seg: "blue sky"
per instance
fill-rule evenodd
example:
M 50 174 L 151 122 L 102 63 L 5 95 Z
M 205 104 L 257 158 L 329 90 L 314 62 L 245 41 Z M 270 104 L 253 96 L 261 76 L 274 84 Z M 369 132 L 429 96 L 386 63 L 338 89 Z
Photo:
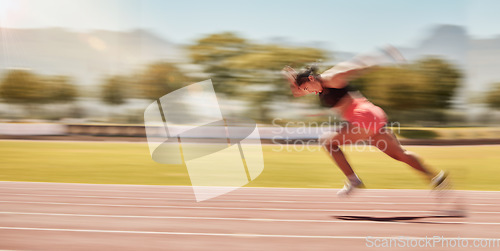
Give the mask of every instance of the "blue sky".
M 205 34 L 224 31 L 233 31 L 251 40 L 264 40 L 278 38 L 297 43 L 321 43 L 326 49 L 356 52 L 366 51 L 386 43 L 407 46 L 417 43 L 435 24 L 452 24 L 465 26 L 470 34 L 479 37 L 489 37 L 500 34 L 500 16 L 496 13 L 500 8 L 500 1 L 490 0 L 357 0 L 320 0 L 310 1 L 276 0 L 233 1 L 225 0 L 193 1 L 195 0 L 180 1 L 96 0 L 0 0 L 0 26 L 16 28 L 59 27 L 82 31 L 97 29 L 116 30 L 149 29 L 168 40 L 177 43 L 189 43 Z

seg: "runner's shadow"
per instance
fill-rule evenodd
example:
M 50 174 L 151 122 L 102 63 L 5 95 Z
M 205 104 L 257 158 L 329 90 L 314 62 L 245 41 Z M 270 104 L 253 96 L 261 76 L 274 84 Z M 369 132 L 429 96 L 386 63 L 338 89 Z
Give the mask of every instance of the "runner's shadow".
M 361 221 L 384 222 L 395 222 L 408 223 L 429 224 L 463 224 L 459 222 L 438 222 L 426 221 L 424 220 L 443 218 L 465 218 L 462 216 L 456 216 L 438 215 L 430 216 L 409 216 L 387 217 L 383 217 L 361 216 L 332 216 L 332 217 L 340 220 L 351 221 Z

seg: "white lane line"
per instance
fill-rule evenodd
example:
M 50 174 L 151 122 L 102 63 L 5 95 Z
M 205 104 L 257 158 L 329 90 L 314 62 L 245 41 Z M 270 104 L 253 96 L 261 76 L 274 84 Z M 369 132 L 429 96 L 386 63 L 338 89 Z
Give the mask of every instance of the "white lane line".
M 167 194 L 186 195 L 190 195 L 194 197 L 194 193 L 191 190 L 190 192 L 184 191 L 135 191 L 123 190 L 81 189 L 74 189 L 52 188 L 42 188 L 10 187 L 0 187 L 0 189 L 24 190 L 63 191 L 91 192 L 110 192 L 127 193 L 131 192 L 136 193 L 159 194 Z M 238 193 L 239 191 L 228 194 L 228 196 L 269 196 L 292 197 L 329 197 L 333 196 L 340 189 L 327 189 L 332 192 L 329 194 L 297 194 L 291 190 L 289 194 L 285 193 L 280 193 L 281 191 L 274 194 L 264 193 Z M 356 197 L 379 198 L 392 198 L 397 197 L 406 198 L 410 197 L 415 198 L 428 198 L 429 195 L 370 195 L 364 195 L 360 193 Z M 211 193 L 197 192 L 200 194 L 213 194 Z M 307 189 L 311 190 L 314 188 L 304 188 Z M 375 191 L 373 188 L 368 191 Z M 281 189 L 289 189 L 287 188 L 278 188 Z M 317 190 L 323 190 L 322 188 Z
M 357 236 L 319 236 L 297 235 L 286 235 L 264 234 L 256 234 L 216 233 L 207 233 L 185 232 L 169 232 L 147 231 L 135 231 L 113 230 L 106 230 L 84 229 L 67 229 L 45 228 L 38 228 L 16 227 L 1 227 L 0 225 L 0 229 L 7 230 L 17 230 L 40 231 L 46 231 L 69 232 L 106 233 L 136 234 L 164 235 L 178 235 L 201 236 L 210 236 L 233 237 L 257 237 L 280 238 L 300 238 L 323 239 L 364 239 L 367 237 Z
M 119 204 L 121 205 L 108 204 L 104 204 L 74 203 L 52 202 L 37 202 L 15 201 L 0 201 L 0 203 L 27 204 L 57 205 L 87 206 L 117 207 L 144 208 L 162 208 L 185 209 L 204 209 L 227 210 L 244 210 L 267 211 L 281 211 L 324 212 L 371 212 L 394 213 L 399 213 L 403 212 L 410 213 L 433 213 L 440 212 L 436 210 L 432 211 L 424 210 L 393 210 L 371 209 L 364 210 L 354 209 L 318 209 L 296 208 L 263 208 L 253 207 L 249 208 L 245 207 L 222 207 L 200 206 L 183 206 L 141 205 Z M 470 213 L 479 214 L 500 214 L 500 212 L 481 212 L 475 211 Z
M 149 231 L 135 231 L 113 230 L 80 229 L 71 229 L 49 228 L 38 228 L 18 227 L 2 226 L 0 229 L 7 230 L 15 230 L 38 231 L 74 232 L 95 233 L 109 233 L 132 234 L 166 235 L 176 235 L 199 236 L 208 236 L 231 237 L 252 237 L 275 238 L 297 238 L 320 239 L 361 239 L 366 240 L 367 238 L 374 239 L 400 238 L 405 239 L 411 239 L 424 240 L 429 239 L 428 237 L 410 236 L 332 236 L 310 235 L 288 235 L 266 234 L 242 233 L 211 233 L 189 232 L 171 232 Z M 480 241 L 485 239 L 485 237 L 460 237 L 461 240 L 478 240 Z
M 180 185 L 151 185 L 129 184 L 105 184 L 83 183 L 69 183 L 47 182 L 34 182 L 12 181 L 0 181 L 0 186 L 1 184 L 12 185 L 39 185 L 56 187 L 57 186 L 69 186 L 86 188 L 89 187 L 127 187 L 140 188 L 163 189 L 181 189 L 192 190 L 192 186 Z M 300 190 L 308 192 L 313 191 L 330 191 L 336 189 L 330 188 L 304 188 L 282 187 L 234 187 L 243 190 L 262 190 L 266 192 L 270 190 L 284 190 L 288 191 L 295 190 Z M 369 189 L 372 191 L 388 191 L 405 193 L 408 192 L 427 192 L 430 190 L 424 189 Z M 483 191 L 463 190 L 459 191 L 482 192 L 495 192 L 500 194 L 500 191 Z M 210 186 L 210 188 L 228 188 L 226 187 Z M 18 187 L 16 188 L 21 189 L 30 189 L 32 188 Z M 86 189 L 80 189 L 77 191 L 86 191 Z M 53 188 L 56 189 L 67 189 L 65 188 Z M 40 187 L 35 187 L 33 188 L 37 189 Z M 106 189 L 101 191 L 107 191 Z M 117 191 L 123 191 L 122 189 Z
M 108 204 L 76 203 L 54 202 L 38 202 L 16 201 L 0 201 L 0 203 L 25 204 L 57 205 L 89 206 L 116 207 L 146 208 L 163 208 L 186 209 L 204 209 L 227 210 L 245 210 L 268 211 L 300 211 L 323 212 L 380 212 L 395 213 L 402 212 L 425 213 L 435 213 L 435 211 L 413 210 L 384 210 L 370 209 L 364 210 L 342 209 L 318 209 L 296 208 L 277 208 L 239 207 L 222 207 L 200 206 L 175 206 L 153 205 L 141 205 L 119 204 Z M 500 213 L 500 212 L 493 212 L 496 213 Z
M 308 201 L 286 200 L 248 200 L 240 199 L 236 200 L 222 199 L 216 199 L 209 202 L 246 202 L 269 203 L 293 203 L 316 204 L 360 204 L 387 205 L 454 205 L 455 203 L 427 202 L 382 202 L 350 201 Z M 41 197 L 59 197 L 82 198 L 88 198 L 111 199 L 124 199 L 143 200 L 166 201 L 184 201 L 195 202 L 195 199 L 189 199 L 175 198 L 173 199 L 164 197 L 164 198 L 127 197 L 121 196 L 104 196 L 82 195 L 46 194 L 22 194 L 0 193 L 0 195 L 26 196 Z M 500 204 L 493 204 L 490 203 L 486 204 L 469 204 L 467 205 L 480 206 L 496 206 L 500 205 Z M 436 199 L 434 198 L 428 198 L 431 199 Z
M 254 237 L 289 238 L 303 238 L 326 239 L 364 239 L 367 237 L 357 236 L 319 236 L 297 235 L 286 235 L 264 234 L 255 234 L 217 233 L 206 233 L 184 232 L 169 232 L 147 231 L 134 231 L 112 230 L 106 230 L 84 229 L 67 229 L 45 228 L 38 228 L 16 227 L 0 227 L 0 229 L 9 230 L 21 230 L 44 231 L 51 231 L 74 232 L 80 232 L 103 233 L 112 233 L 135 234 L 142 234 L 165 235 L 180 235 L 203 236 L 214 236 L 237 237 Z
M 62 191 L 95 192 L 112 192 L 125 193 L 154 194 L 163 194 L 186 195 L 194 198 L 193 192 L 162 191 L 137 191 L 117 190 L 83 189 L 65 189 L 43 188 L 23 188 L 19 187 L 15 188 L 9 187 L 0 187 L 0 189 L 26 190 L 49 191 Z M 335 197 L 335 194 L 338 189 L 327 189 L 331 191 L 331 194 L 295 194 L 294 192 L 288 193 L 278 193 L 274 194 L 264 193 L 261 194 L 257 193 L 242 193 L 234 192 L 226 194 L 225 196 L 250 196 L 273 197 L 306 197 L 331 198 Z M 356 194 L 356 198 L 435 198 L 435 195 L 431 195 L 431 191 L 422 190 L 422 192 L 428 192 L 428 195 L 371 195 L 360 193 Z M 451 190 L 455 193 L 459 193 L 461 197 L 466 197 L 471 200 L 489 200 L 496 199 L 493 197 L 478 197 L 473 195 L 473 191 Z M 385 190 L 383 189 L 369 189 L 366 191 L 361 191 L 359 192 L 390 191 L 390 189 Z M 287 189 L 294 190 L 296 189 L 284 188 L 275 188 L 278 189 Z M 198 192 L 201 194 L 211 194 L 213 193 L 208 193 Z M 317 188 L 304 188 L 312 190 Z M 410 191 L 421 191 L 419 190 L 407 190 Z M 317 189 L 320 190 L 327 190 L 325 189 Z M 400 191 L 407 191 L 405 190 L 397 190 Z M 494 191 L 486 191 L 489 192 L 496 192 Z
M 212 220 L 235 221 L 246 221 L 269 222 L 281 222 L 326 223 L 371 223 L 375 224 L 379 223 L 392 224 L 412 224 L 415 222 L 405 221 L 379 221 L 361 220 L 357 221 L 339 220 L 324 220 L 302 219 L 284 219 L 262 218 L 249 218 L 227 217 L 206 217 L 174 216 L 154 216 L 132 215 L 110 215 L 88 214 L 76 214 L 54 213 L 42 213 L 20 212 L 0 212 L 0 214 L 9 215 L 26 215 L 49 216 L 78 217 L 114 218 L 129 218 L 152 219 L 175 219 L 198 220 Z M 492 222 L 452 222 L 446 221 L 448 222 L 437 222 L 441 224 L 462 224 L 485 225 L 500 225 L 500 223 Z M 432 218 L 434 216 L 421 216 L 425 219 L 420 220 L 426 220 L 425 217 Z
M 5 183 L 8 185 L 20 183 L 28 185 L 34 184 L 53 185 L 67 185 L 77 187 L 82 187 L 81 189 L 63 188 L 31 187 L 12 187 L 8 186 L 4 187 L 0 186 L 1 189 L 34 190 L 32 189 L 41 190 L 68 191 L 80 191 L 111 192 L 128 192 L 170 194 L 192 194 L 192 186 L 175 186 L 153 185 L 138 185 L 116 184 L 98 184 L 76 183 L 58 183 L 36 182 L 23 182 L 1 181 L 0 184 Z M 269 187 L 237 187 L 238 190 L 232 194 L 249 196 L 253 195 L 264 196 L 298 196 L 311 197 L 320 196 L 322 197 L 330 195 L 330 192 L 335 192 L 340 189 L 334 188 L 291 188 Z M 406 197 L 429 197 L 433 190 L 419 189 L 367 189 L 363 192 L 380 192 L 382 193 L 387 192 L 391 195 L 367 195 L 359 194 L 358 197 Z M 166 189 L 179 190 L 177 191 L 140 191 L 120 190 L 98 189 L 86 189 L 94 186 L 107 187 L 147 188 L 162 189 Z M 455 192 L 471 194 L 480 193 L 494 194 L 500 196 L 500 191 L 484 191 L 462 190 L 451 190 Z M 296 194 L 295 190 L 306 192 L 328 192 L 328 194 Z M 247 190 L 262 190 L 263 193 L 237 193 Z M 412 195 L 408 193 L 425 193 L 428 195 Z M 204 187 L 208 189 L 217 189 L 221 187 Z M 285 191 L 291 192 L 290 194 L 280 192 Z M 269 192 L 278 192 L 275 194 L 269 194 Z M 403 195 L 395 195 L 394 192 L 399 194 Z M 491 199 L 491 197 L 487 197 L 486 199 Z
M 192 190 L 192 186 L 182 185 L 151 185 L 129 184 L 105 184 L 83 183 L 71 183 L 51 182 L 19 181 L 0 181 L 0 186 L 1 184 L 12 185 L 39 185 L 60 186 L 89 187 L 131 187 L 140 188 L 163 189 L 183 189 Z M 339 190 L 332 188 L 310 188 L 266 187 L 235 187 L 241 190 L 262 190 L 266 192 L 270 190 L 284 190 L 288 191 L 295 190 L 300 190 L 309 192 L 312 191 L 324 191 Z M 425 189 L 367 189 L 370 191 L 385 192 L 394 192 L 406 194 L 409 192 L 428 192 L 431 190 Z M 458 192 L 475 193 L 495 194 L 500 196 L 500 191 L 476 190 L 453 190 Z M 212 186 L 209 188 L 227 188 L 225 187 L 220 187 Z M 76 191 L 88 191 L 85 189 L 80 189 Z M 18 188 L 19 189 L 33 189 L 33 188 Z M 33 187 L 36 189 L 41 189 L 38 187 Z M 98 190 L 101 191 L 109 191 L 107 190 Z M 117 191 L 124 191 L 122 190 L 114 190 Z M 8 188 L 6 187 L 0 187 L 1 188 Z
M 330 197 L 334 198 L 336 196 L 334 192 L 339 190 L 338 189 L 334 190 L 333 189 L 331 194 L 313 194 L 309 195 L 281 194 L 245 194 L 231 193 L 224 195 L 228 197 L 239 196 L 260 196 L 264 197 L 268 196 L 281 197 L 317 197 L 321 198 Z M 130 192 L 135 193 L 144 193 L 148 194 L 152 193 L 165 194 L 186 195 L 192 197 L 193 199 L 178 199 L 181 200 L 194 200 L 194 196 L 193 192 L 187 192 L 183 193 L 177 192 L 139 192 L 135 191 L 115 190 L 114 191 L 108 190 L 77 190 L 61 189 L 57 189 L 57 191 L 77 191 L 81 192 L 85 191 L 92 192 L 115 192 L 126 193 L 130 194 Z M 404 196 L 397 196 L 375 195 L 363 195 L 362 193 L 358 193 L 355 198 L 414 198 L 435 199 L 436 195 L 428 194 L 430 195 L 414 196 L 410 195 Z M 36 191 L 45 190 L 56 190 L 56 189 L 16 188 L 11 188 L 14 189 L 31 190 L 36 189 Z M 490 200 L 495 198 L 487 197 L 483 198 L 479 197 L 473 197 L 470 199 L 474 200 L 485 199 Z M 118 198 L 137 198 L 135 197 L 131 197 L 115 196 Z M 21 195 L 30 195 L 37 196 L 36 194 L 18 194 Z M 71 195 L 55 195 L 58 196 L 73 196 Z M 213 194 L 211 193 L 206 193 L 200 192 L 200 194 Z M 13 193 L 0 193 L 8 195 Z M 52 196 L 50 195 L 43 195 L 46 196 Z M 164 198 L 157 198 L 160 199 L 166 199 Z M 10 187 L 5 189 L 11 189 Z

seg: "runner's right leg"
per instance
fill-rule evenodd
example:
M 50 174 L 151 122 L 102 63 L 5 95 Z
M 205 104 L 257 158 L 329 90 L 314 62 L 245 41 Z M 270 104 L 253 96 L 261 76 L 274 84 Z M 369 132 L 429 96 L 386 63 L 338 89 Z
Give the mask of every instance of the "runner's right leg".
M 356 144 L 359 140 L 363 140 L 368 138 L 372 135 L 366 130 L 354 130 L 353 126 L 349 124 L 350 125 L 342 127 L 339 131 L 335 132 L 330 132 L 325 134 L 321 136 L 319 140 L 321 144 L 337 164 L 341 170 L 346 176 L 348 179 L 348 181 L 342 190 L 339 191 L 339 195 L 348 195 L 355 188 L 359 187 L 363 187 L 363 184 L 359 178 L 355 173 L 346 158 L 340 147 L 341 145 L 352 144 Z

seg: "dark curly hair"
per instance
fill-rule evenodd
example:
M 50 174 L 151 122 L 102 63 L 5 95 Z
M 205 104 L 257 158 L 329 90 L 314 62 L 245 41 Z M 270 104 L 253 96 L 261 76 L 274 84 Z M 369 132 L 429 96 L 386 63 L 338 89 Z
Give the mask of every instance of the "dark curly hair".
M 317 66 L 313 65 L 308 67 L 298 73 L 295 80 L 298 86 L 302 85 L 304 83 L 309 81 L 309 76 L 312 76 L 321 81 L 320 75 L 317 73 L 318 69 Z

